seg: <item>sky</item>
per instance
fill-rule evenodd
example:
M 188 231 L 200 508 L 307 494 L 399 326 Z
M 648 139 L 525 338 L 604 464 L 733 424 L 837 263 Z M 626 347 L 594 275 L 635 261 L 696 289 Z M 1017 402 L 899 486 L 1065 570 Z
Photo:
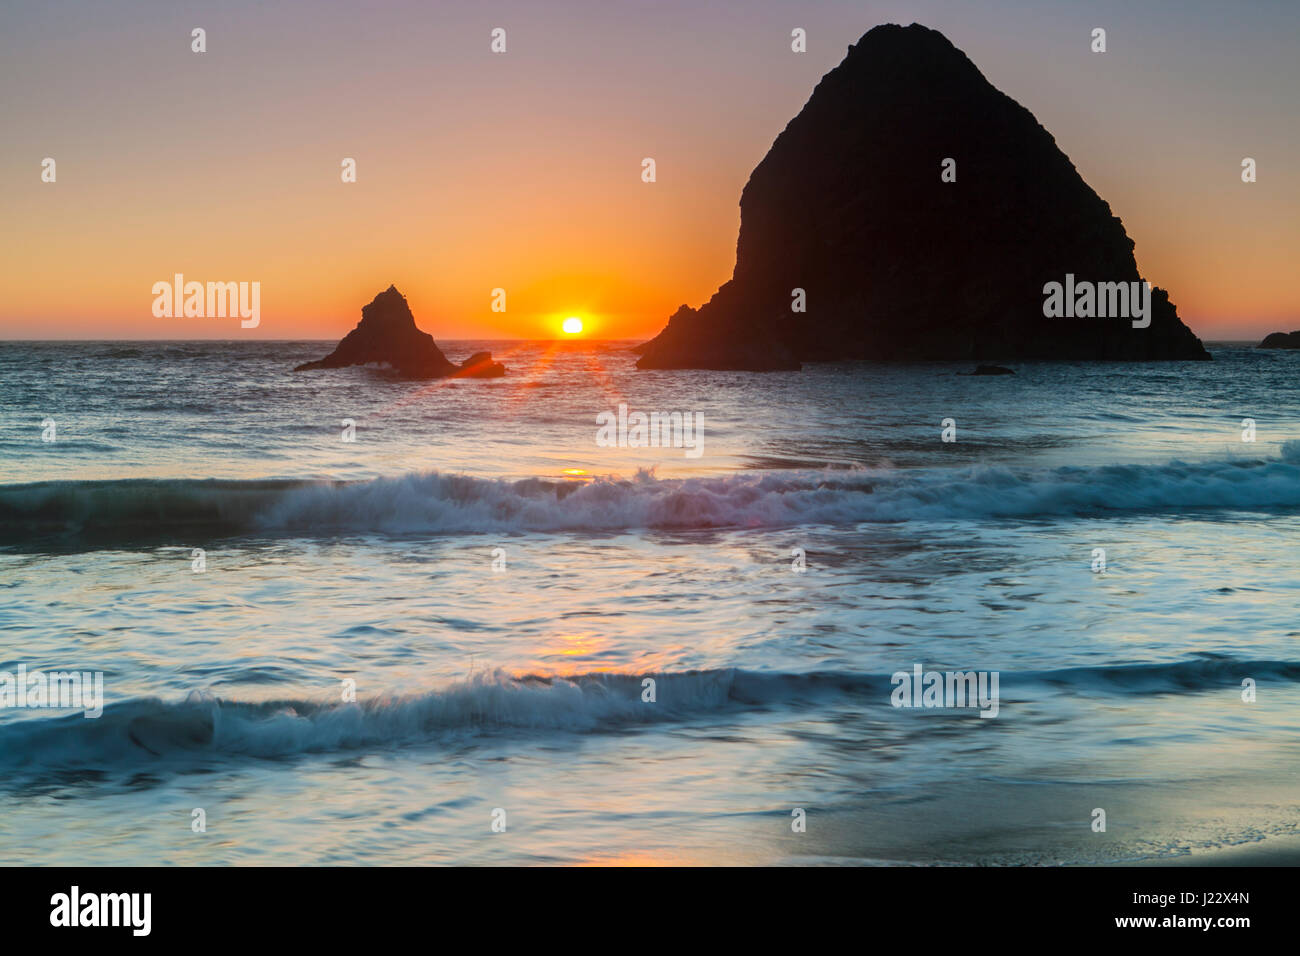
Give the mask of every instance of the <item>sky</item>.
M 1300 246 L 1300 2 L 1109 2 L 818 2 L 640 2 L 413 2 L 84 2 L 2 0 L 0 27 L 0 339 L 338 338 L 357 322 L 362 305 L 393 283 L 406 295 L 419 325 L 438 339 L 554 338 L 564 317 L 580 315 L 594 338 L 649 338 L 680 304 L 701 305 L 731 274 L 739 225 L 739 196 L 749 173 L 851 43 L 876 24 L 920 22 L 943 32 L 1000 89 L 1031 110 L 1128 229 L 1143 277 L 1168 289 L 1185 322 L 1205 339 L 1246 339 L 1300 327 L 1300 284 L 1294 279 Z M 228 318 L 154 317 L 152 286 L 178 273 L 192 281 L 259 281 L 262 314 L 255 330 Z M 1107 53 L 1090 52 L 1091 30 L 1107 29 Z M 1256 159 L 1258 182 L 1241 182 L 1242 158 Z M 807 53 L 789 49 L 796 26 L 807 31 Z M 356 159 L 356 183 L 341 182 L 342 159 Z M 506 30 L 506 53 L 491 52 L 491 30 Z M 193 28 L 206 30 L 206 53 L 191 52 Z M 56 182 L 40 181 L 46 157 L 55 159 Z M 640 178 L 645 157 L 655 159 L 656 182 Z M 506 290 L 504 313 L 491 310 L 497 288 Z

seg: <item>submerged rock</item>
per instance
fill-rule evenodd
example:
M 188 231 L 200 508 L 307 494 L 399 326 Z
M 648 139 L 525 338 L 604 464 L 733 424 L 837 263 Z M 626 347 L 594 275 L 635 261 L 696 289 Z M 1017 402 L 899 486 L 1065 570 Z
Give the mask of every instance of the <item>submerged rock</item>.
M 698 311 L 683 305 L 657 337 L 644 346 L 638 368 L 796 369 L 805 360 L 1209 359 L 1199 339 L 1180 320 L 1165 290 L 1150 291 L 1148 328 L 1134 328 L 1130 317 L 1045 318 L 1046 283 L 1133 283 L 1141 280 L 1126 231 L 1030 112 L 992 86 L 966 56 L 935 30 L 916 25 L 875 27 L 828 73 L 752 174 L 740 198 L 741 224 L 733 277 Z M 946 160 L 953 160 L 951 182 L 940 177 Z M 807 310 L 793 311 L 801 296 Z
M 297 366 L 293 371 L 303 371 L 372 364 L 387 365 L 405 376 L 417 378 L 466 377 L 499 377 L 505 374 L 504 365 L 493 362 L 489 352 L 476 353 L 460 365 L 455 365 L 446 358 L 431 336 L 418 328 L 404 296 L 391 285 L 362 309 L 362 319 L 327 357 Z
M 1258 347 L 1262 349 L 1300 349 L 1300 330 L 1288 333 L 1280 332 L 1272 333 L 1265 337 Z

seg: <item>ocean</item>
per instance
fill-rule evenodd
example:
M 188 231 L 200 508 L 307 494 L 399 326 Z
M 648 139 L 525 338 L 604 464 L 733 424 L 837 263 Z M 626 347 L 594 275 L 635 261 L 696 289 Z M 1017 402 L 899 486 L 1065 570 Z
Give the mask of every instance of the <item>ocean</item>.
M 0 673 L 102 673 L 103 714 L 45 706 L 0 706 L 0 864 L 1093 864 L 1167 860 L 1299 834 L 1300 710 L 1300 353 L 1212 344 L 1213 363 L 1023 363 L 1014 376 L 970 377 L 971 365 L 828 363 L 777 373 L 635 370 L 628 342 L 444 342 L 453 362 L 486 348 L 509 369 L 502 380 L 410 382 L 367 367 L 293 374 L 290 368 L 330 351 L 322 342 L 0 343 Z M 598 443 L 598 416 L 641 413 L 696 415 L 699 449 Z M 895 707 L 916 672 L 976 672 L 997 683 L 995 704 Z

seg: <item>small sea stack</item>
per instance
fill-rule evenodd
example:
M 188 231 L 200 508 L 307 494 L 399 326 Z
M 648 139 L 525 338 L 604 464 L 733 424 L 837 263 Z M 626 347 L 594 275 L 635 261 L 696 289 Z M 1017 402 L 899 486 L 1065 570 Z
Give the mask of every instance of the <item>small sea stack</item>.
M 1300 349 L 1300 330 L 1287 333 L 1283 332 L 1270 333 L 1259 345 L 1259 349 Z
M 306 371 L 372 364 L 390 367 L 406 378 L 495 378 L 505 375 L 504 365 L 493 361 L 490 352 L 477 352 L 459 366 L 449 361 L 429 334 L 418 329 L 405 297 L 391 284 L 362 309 L 362 318 L 356 327 L 344 337 L 333 351 L 324 358 L 299 365 L 293 371 Z

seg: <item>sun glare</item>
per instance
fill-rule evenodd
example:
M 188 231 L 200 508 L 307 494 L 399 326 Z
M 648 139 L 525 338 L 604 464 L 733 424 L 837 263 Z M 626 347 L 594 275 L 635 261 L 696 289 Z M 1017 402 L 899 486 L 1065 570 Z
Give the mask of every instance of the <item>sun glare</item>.
M 583 329 L 583 324 L 582 319 L 572 316 L 565 319 L 562 324 L 562 329 L 566 334 L 575 335 L 581 333 Z

